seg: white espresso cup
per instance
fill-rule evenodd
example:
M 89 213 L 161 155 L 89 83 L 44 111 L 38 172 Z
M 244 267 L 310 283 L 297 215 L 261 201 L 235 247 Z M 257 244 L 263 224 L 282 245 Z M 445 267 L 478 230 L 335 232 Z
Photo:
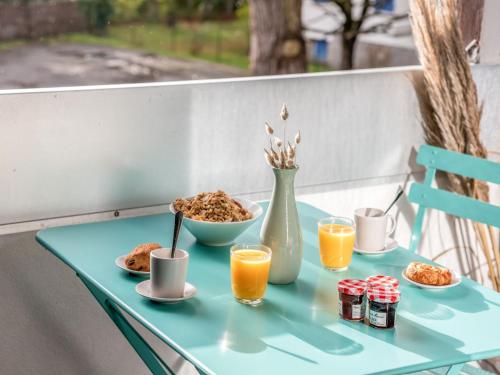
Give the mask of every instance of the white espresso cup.
M 167 248 L 162 248 L 151 251 L 150 260 L 151 293 L 153 297 L 168 298 L 178 298 L 183 297 L 188 267 L 189 255 L 186 251 L 179 249 L 175 250 L 174 258 L 171 258 L 171 249 Z
M 394 232 L 396 225 L 395 219 L 390 215 L 384 215 L 383 210 L 375 208 L 360 208 L 355 211 L 356 235 L 356 248 L 367 251 L 378 251 L 384 249 L 387 237 Z M 387 229 L 389 219 L 391 221 L 390 230 Z

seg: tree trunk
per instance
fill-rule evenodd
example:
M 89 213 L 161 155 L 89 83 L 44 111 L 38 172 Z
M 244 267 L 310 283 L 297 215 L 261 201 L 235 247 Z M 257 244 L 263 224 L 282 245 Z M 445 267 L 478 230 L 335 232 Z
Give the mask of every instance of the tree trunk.
M 302 34 L 301 17 L 301 0 L 249 0 L 250 10 L 250 27 L 251 31 L 250 44 L 250 65 L 253 75 L 259 75 L 298 73 L 305 72 L 307 67 L 305 44 Z
M 356 42 L 356 37 L 353 38 L 343 33 L 342 36 L 342 51 L 341 70 L 349 70 L 353 69 L 354 61 L 354 50 Z
M 361 4 L 361 11 L 356 20 L 353 16 L 355 5 L 355 0 L 332 0 L 339 7 L 345 18 L 342 33 L 342 53 L 341 70 L 349 70 L 354 68 L 354 59 L 356 42 L 362 26 L 368 14 L 369 9 L 372 4 L 370 0 L 363 0 Z
M 33 39 L 33 28 L 32 21 L 31 6 L 29 1 L 27 0 L 23 0 L 22 4 L 23 10 L 24 21 L 26 28 L 25 27 L 26 33 L 26 39 Z
M 150 0 L 147 5 L 146 15 L 146 19 L 151 22 L 157 22 L 159 19 L 159 11 L 160 5 L 158 1 L 159 0 Z
M 234 0 L 225 0 L 225 12 L 227 17 L 229 17 L 234 15 L 235 8 Z

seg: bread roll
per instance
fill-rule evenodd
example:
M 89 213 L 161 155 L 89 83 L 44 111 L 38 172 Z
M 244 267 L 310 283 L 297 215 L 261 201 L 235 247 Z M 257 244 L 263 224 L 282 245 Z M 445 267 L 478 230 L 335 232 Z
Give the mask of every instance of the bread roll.
M 126 257 L 125 262 L 126 268 L 137 271 L 150 272 L 150 252 L 156 249 L 161 248 L 161 245 L 157 243 L 146 243 L 139 245 L 133 249 L 131 253 Z

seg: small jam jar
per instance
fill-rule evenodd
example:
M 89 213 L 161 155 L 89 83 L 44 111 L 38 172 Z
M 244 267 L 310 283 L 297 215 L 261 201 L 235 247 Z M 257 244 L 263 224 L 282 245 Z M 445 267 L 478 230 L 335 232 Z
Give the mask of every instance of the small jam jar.
M 399 281 L 397 278 L 389 276 L 383 275 L 374 275 L 376 276 L 371 276 L 366 279 L 369 288 L 372 287 L 381 287 L 379 286 L 387 287 L 391 287 L 397 289 L 399 286 Z
M 368 319 L 370 326 L 378 328 L 393 328 L 395 323 L 396 310 L 400 297 L 400 291 L 395 288 L 380 286 L 382 287 L 371 287 L 367 289 L 368 309 Z
M 365 316 L 366 306 L 365 292 L 366 292 L 368 285 L 366 281 L 358 279 L 345 279 L 338 282 L 337 287 L 339 294 L 339 315 L 344 319 L 358 321 L 363 320 Z

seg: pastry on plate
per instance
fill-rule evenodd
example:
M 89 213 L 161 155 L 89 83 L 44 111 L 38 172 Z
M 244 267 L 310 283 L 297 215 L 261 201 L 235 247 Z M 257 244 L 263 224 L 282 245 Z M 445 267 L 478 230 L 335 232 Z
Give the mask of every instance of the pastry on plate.
M 442 286 L 446 285 L 450 285 L 452 280 L 452 275 L 451 271 L 443 267 L 436 266 L 420 262 L 413 262 L 408 265 L 405 273 L 408 278 L 415 282 L 427 285 Z
M 139 245 L 133 249 L 131 253 L 126 257 L 125 262 L 126 268 L 136 271 L 150 272 L 150 252 L 156 249 L 161 248 L 161 245 L 157 243 L 146 243 Z

